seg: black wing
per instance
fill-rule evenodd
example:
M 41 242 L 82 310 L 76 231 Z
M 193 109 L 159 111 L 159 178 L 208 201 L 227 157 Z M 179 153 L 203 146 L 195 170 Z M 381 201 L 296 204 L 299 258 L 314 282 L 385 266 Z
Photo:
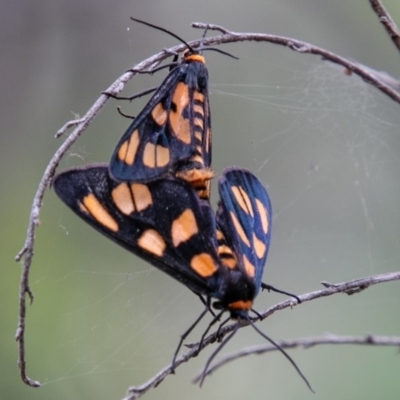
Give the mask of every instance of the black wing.
M 169 174 L 180 174 L 181 178 L 190 182 L 199 180 L 198 175 L 193 178 L 190 171 L 194 170 L 201 171 L 206 175 L 200 178 L 207 182 L 212 176 L 209 170 L 211 163 L 211 136 L 210 115 L 208 93 L 208 72 L 205 66 L 203 57 L 197 54 L 185 57 L 183 61 L 170 72 L 148 103 L 128 128 L 118 143 L 111 158 L 110 167 L 111 175 L 118 181 L 148 182 Z
M 230 168 L 225 170 L 219 181 L 220 202 L 217 213 L 217 225 L 222 232 L 228 245 L 236 255 L 239 269 L 254 283 L 257 294 L 261 284 L 263 271 L 269 248 L 272 224 L 272 209 L 270 200 L 267 192 L 260 181 L 250 172 L 244 169 Z
M 54 180 L 53 186 L 57 194 L 77 215 L 106 236 L 133 253 L 144 259 L 187 286 L 197 294 L 209 295 L 218 288 L 219 270 L 219 263 L 216 249 L 215 218 L 207 201 L 200 200 L 192 187 L 179 179 L 169 178 L 147 183 L 127 182 L 119 183 L 110 177 L 107 166 L 101 165 L 68 170 L 59 174 Z

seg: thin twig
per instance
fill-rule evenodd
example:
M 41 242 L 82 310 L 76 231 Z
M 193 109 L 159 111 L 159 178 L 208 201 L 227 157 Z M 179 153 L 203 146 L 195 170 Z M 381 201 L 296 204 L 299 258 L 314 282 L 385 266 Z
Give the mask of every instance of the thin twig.
M 55 135 L 55 138 L 57 138 L 61 136 L 70 128 L 84 122 L 85 121 L 85 117 L 81 118 L 79 118 L 74 120 L 68 121 L 63 127 L 59 129 Z
M 31 380 L 26 374 L 25 345 L 24 337 L 25 331 L 26 305 L 26 295 L 32 300 L 33 296 L 29 286 L 29 274 L 33 256 L 35 229 L 39 222 L 39 214 L 44 194 L 51 181 L 59 162 L 73 144 L 105 105 L 110 96 L 102 94 L 82 118 L 68 122 L 56 135 L 59 136 L 72 126 L 76 127 L 59 148 L 50 161 L 41 179 L 32 203 L 25 242 L 23 247 L 16 257 L 16 261 L 24 260 L 21 274 L 19 294 L 19 310 L 18 325 L 16 333 L 16 338 L 19 348 L 19 357 L 18 362 L 22 380 L 28 385 L 35 387 L 40 386 L 39 382 Z M 197 48 L 201 45 L 219 45 L 223 43 L 229 43 L 243 41 L 263 41 L 285 46 L 298 52 L 320 55 L 324 59 L 343 66 L 348 70 L 361 77 L 366 81 L 400 104 L 400 94 L 372 73 L 361 66 L 326 50 L 301 41 L 289 38 L 266 34 L 231 32 L 219 26 L 196 23 L 194 27 L 203 29 L 218 30 L 225 33 L 223 35 L 189 42 L 190 47 Z M 187 48 L 182 44 L 165 50 L 141 62 L 125 73 L 104 91 L 115 95 L 121 92 L 127 82 L 140 71 L 144 71 L 153 68 L 172 54 L 180 53 Z
M 372 8 L 378 16 L 380 21 L 384 27 L 394 43 L 398 51 L 400 51 L 400 32 L 396 24 L 393 20 L 381 1 L 379 0 L 370 0 L 371 6 Z
M 400 271 L 386 274 L 372 276 L 336 284 L 331 284 L 324 282 L 325 289 L 320 290 L 298 296 L 302 302 L 299 307 L 305 302 L 339 293 L 358 293 L 357 290 L 361 288 L 364 289 L 376 284 L 398 280 L 400 280 Z M 163 369 L 148 381 L 142 385 L 129 388 L 128 393 L 124 400 L 135 400 L 143 395 L 152 388 L 158 386 L 168 375 L 172 373 L 172 364 Z M 237 323 L 233 323 L 211 334 L 203 340 L 201 350 L 220 339 L 237 328 Z M 264 311 L 259 313 L 263 319 L 269 317 L 277 311 L 294 306 L 291 298 L 275 305 Z M 175 360 L 175 369 L 181 364 L 196 356 L 199 351 L 199 343 L 190 345 L 190 350 Z M 240 329 L 249 324 L 243 320 Z M 256 317 L 251 320 L 256 321 L 260 317 Z
M 306 42 L 286 37 L 268 34 L 250 33 L 241 33 L 229 31 L 229 33 L 212 38 L 208 38 L 205 44 L 210 45 L 217 45 L 217 44 L 247 41 L 268 42 L 287 47 L 297 52 L 319 55 L 322 59 L 342 66 L 347 70 L 361 77 L 368 83 L 372 85 L 387 95 L 393 100 L 400 104 L 400 94 L 395 90 L 384 82 L 372 72 L 370 68 L 365 68 L 360 64 L 347 59 L 329 51 Z M 217 25 L 213 25 L 202 23 L 193 23 L 192 26 L 196 28 L 204 29 L 209 26 L 209 30 L 216 30 L 221 31 L 226 29 Z
M 308 337 L 300 339 L 288 340 L 283 340 L 276 342 L 282 349 L 291 349 L 300 348 L 307 349 L 319 345 L 357 345 L 380 346 L 391 346 L 400 347 L 400 337 L 394 337 L 370 335 L 362 336 L 346 336 L 330 334 L 323 335 L 325 336 Z M 278 350 L 275 346 L 268 345 L 250 347 L 224 357 L 206 372 L 207 376 L 212 374 L 215 371 L 225 365 L 240 358 L 252 355 L 259 355 Z M 200 373 L 194 380 L 194 383 L 197 383 L 201 377 Z

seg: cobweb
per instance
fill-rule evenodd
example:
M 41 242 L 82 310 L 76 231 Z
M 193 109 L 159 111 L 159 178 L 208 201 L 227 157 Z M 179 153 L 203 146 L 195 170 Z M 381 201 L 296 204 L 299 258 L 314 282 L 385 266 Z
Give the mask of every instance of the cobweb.
M 399 174 L 400 160 L 399 109 L 397 105 L 357 77 L 348 75 L 338 67 L 313 57 L 296 54 L 280 49 L 269 49 L 267 54 L 247 53 L 248 46 L 237 51 L 240 61 L 210 60 L 210 92 L 213 134 L 213 165 L 218 174 L 230 164 L 245 167 L 254 172 L 266 186 L 272 199 L 274 214 L 272 243 L 263 281 L 298 294 L 318 289 L 321 280 L 337 282 L 398 269 L 400 254 L 400 183 Z M 47 318 L 49 332 L 53 323 L 65 326 L 42 352 L 51 353 L 54 363 L 41 366 L 47 378 L 44 384 L 70 388 L 70 395 L 77 386 L 80 399 L 84 387 L 93 399 L 93 393 L 121 398 L 130 384 L 141 384 L 170 362 L 181 333 L 192 323 L 202 308 L 197 298 L 180 284 L 103 238 L 64 209 L 56 215 L 59 222 L 59 253 L 64 254 L 66 274 L 52 279 L 49 297 L 61 291 L 66 295 Z M 319 334 L 330 331 L 347 334 L 386 333 L 398 326 L 388 312 L 387 319 L 380 314 L 381 306 L 398 307 L 400 298 L 389 289 L 356 297 L 333 299 L 279 315 L 258 326 L 276 339 Z M 240 360 L 206 380 L 205 388 L 200 391 L 189 381 L 203 365 L 209 351 L 205 351 L 198 359 L 178 369 L 177 376 L 168 379 L 146 398 L 205 398 L 213 393 L 224 393 L 224 398 L 245 396 L 253 386 L 278 393 L 289 383 L 287 398 L 292 398 L 292 391 L 306 392 L 298 378 L 286 362 L 277 355 L 248 360 Z M 312 381 L 318 381 L 321 359 L 312 352 L 293 355 Z M 259 343 L 261 339 L 248 330 L 242 330 L 232 342 L 231 349 Z M 283 298 L 279 295 L 260 294 L 255 308 L 261 310 Z M 196 343 L 205 326 L 206 320 L 188 339 Z M 213 184 L 213 205 L 218 200 L 217 185 Z M 330 368 L 339 368 L 337 359 Z M 244 383 L 235 386 L 236 379 Z

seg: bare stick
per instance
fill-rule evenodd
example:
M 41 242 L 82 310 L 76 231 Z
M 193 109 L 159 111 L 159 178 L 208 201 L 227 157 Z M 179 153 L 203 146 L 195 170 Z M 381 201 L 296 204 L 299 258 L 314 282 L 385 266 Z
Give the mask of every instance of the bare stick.
M 371 68 L 364 68 L 362 64 L 356 63 L 329 51 L 311 44 L 291 38 L 268 34 L 250 33 L 240 33 L 229 31 L 221 26 L 202 23 L 192 23 L 193 27 L 201 29 L 217 30 L 226 32 L 224 35 L 206 39 L 204 44 L 213 45 L 236 42 L 247 41 L 268 42 L 287 47 L 297 52 L 319 55 L 324 60 L 343 66 L 348 71 L 363 78 L 366 82 L 372 85 L 387 95 L 393 100 L 400 104 L 400 93 L 395 90 L 373 73 Z
M 324 289 L 304 294 L 299 297 L 303 303 L 309 301 L 340 293 L 349 293 L 354 294 L 360 292 L 360 287 L 364 290 L 376 284 L 398 280 L 400 280 L 400 271 L 386 274 L 372 276 L 341 283 L 335 284 L 324 283 L 324 286 L 329 286 Z M 172 366 L 170 365 L 162 370 L 148 381 L 142 385 L 130 388 L 127 395 L 123 400 L 133 400 L 138 398 L 154 387 L 158 386 L 168 375 L 172 373 Z M 214 332 L 202 341 L 202 350 L 213 342 L 217 341 L 219 337 L 223 336 L 237 329 L 237 323 L 233 323 L 221 329 L 218 333 Z M 269 317 L 277 311 L 294 306 L 291 298 L 275 305 L 260 313 L 263 319 Z M 199 351 L 199 343 L 190 346 L 190 350 L 177 358 L 174 365 L 175 369 L 181 364 L 196 356 Z M 240 329 L 249 324 L 247 321 L 241 321 Z M 260 318 L 258 317 L 252 318 L 253 322 Z M 397 345 L 396 341 L 391 345 Z M 285 342 L 277 342 L 280 344 Z
M 63 127 L 58 130 L 55 136 L 57 138 L 61 136 L 70 128 L 84 122 L 85 120 L 85 118 L 77 118 L 79 119 L 72 120 L 67 122 Z
M 309 337 L 291 340 L 283 340 L 276 342 L 282 349 L 293 349 L 297 348 L 308 349 L 320 345 L 355 345 L 378 346 L 387 346 L 400 347 L 400 337 L 392 337 L 371 335 L 361 336 L 347 336 L 328 334 L 323 336 Z M 206 371 L 206 375 L 210 375 L 215 371 L 225 365 L 240 358 L 246 357 L 252 355 L 259 355 L 278 350 L 275 346 L 267 345 L 255 346 L 247 348 L 233 354 L 226 356 L 219 361 Z M 201 377 L 200 373 L 194 380 L 194 382 L 198 382 Z
M 396 24 L 391 17 L 380 0 L 370 0 L 371 6 L 372 8 L 378 16 L 380 21 L 384 27 L 394 43 L 399 52 L 400 50 L 400 32 Z
M 19 366 L 21 379 L 28 385 L 34 387 L 39 387 L 40 383 L 29 378 L 26 373 L 25 342 L 24 338 L 25 330 L 26 306 L 26 295 L 33 302 L 33 294 L 29 286 L 29 274 L 33 256 L 35 234 L 35 230 L 39 223 L 39 214 L 45 191 L 50 184 L 51 180 L 60 161 L 69 149 L 100 111 L 109 99 L 109 96 L 102 94 L 82 118 L 68 122 L 57 132 L 56 137 L 61 136 L 69 127 L 76 126 L 73 131 L 62 144 L 53 156 L 49 162 L 42 177 L 33 200 L 25 242 L 23 247 L 16 256 L 16 261 L 20 261 L 23 257 L 23 266 L 21 274 L 19 292 L 19 310 L 18 323 L 15 338 L 18 343 L 19 351 L 18 364 Z M 132 77 L 136 75 L 135 71 L 128 71 L 107 88 L 106 92 L 114 94 L 121 92 L 125 85 Z M 170 55 L 164 51 L 145 60 L 134 67 L 136 71 L 149 68 L 156 63 L 163 60 Z M 183 51 L 186 47 L 182 44 L 171 49 L 175 51 Z

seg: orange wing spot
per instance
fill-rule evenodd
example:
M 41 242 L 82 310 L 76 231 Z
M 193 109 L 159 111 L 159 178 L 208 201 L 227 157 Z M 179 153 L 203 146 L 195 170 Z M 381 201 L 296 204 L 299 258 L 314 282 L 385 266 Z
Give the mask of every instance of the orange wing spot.
M 108 229 L 114 232 L 118 232 L 119 228 L 117 223 L 108 212 L 101 204 L 97 198 L 92 194 L 88 194 L 90 195 L 85 196 L 83 200 L 83 205 L 89 212 L 94 219 L 99 223 L 104 226 Z
M 119 160 L 124 162 L 129 165 L 132 165 L 139 145 L 140 140 L 139 139 L 139 133 L 138 129 L 135 129 L 135 130 L 131 135 L 129 139 L 124 142 L 121 146 L 118 151 L 118 156 Z
M 191 142 L 191 131 L 189 121 L 187 118 L 183 118 L 179 120 L 179 127 L 178 125 L 176 132 L 174 129 L 177 138 L 181 141 L 186 144 L 190 144 Z
M 170 160 L 170 153 L 168 148 L 158 145 L 156 147 L 156 161 L 157 167 L 162 167 L 168 164 Z
M 145 147 L 143 154 L 143 164 L 148 167 L 153 168 L 156 166 L 155 145 L 149 142 L 148 142 Z
M 253 302 L 249 300 L 245 301 L 241 300 L 233 302 L 229 304 L 228 305 L 228 309 L 231 310 L 250 310 L 252 306 Z
M 129 143 L 129 140 L 125 140 L 119 148 L 118 153 L 118 159 L 121 161 L 125 161 L 125 159 Z
M 196 117 L 195 116 L 194 121 L 195 126 L 200 127 L 202 130 L 203 128 L 203 119 Z
M 218 246 L 218 253 L 220 254 L 231 255 L 233 257 L 234 255 L 231 249 L 231 248 L 226 245 L 220 245 L 222 246 Z
M 237 265 L 237 261 L 235 255 L 229 247 L 225 245 L 222 245 L 218 247 L 218 253 L 221 259 L 222 264 L 226 267 L 230 269 L 234 269 Z
M 203 136 L 202 132 L 195 132 L 195 137 L 201 144 L 203 137 Z
M 201 253 L 201 254 L 195 256 L 191 259 L 190 266 L 198 275 L 205 278 L 213 275 L 217 270 L 217 268 L 212 258 L 209 254 L 205 253 Z
M 262 258 L 264 255 L 266 251 L 266 245 L 264 242 L 257 238 L 257 237 L 253 232 L 253 244 L 256 254 L 258 258 Z
M 130 215 L 135 209 L 134 205 L 132 201 L 132 196 L 128 186 L 126 183 L 122 183 L 113 189 L 111 195 L 114 202 L 117 207 L 122 213 L 126 215 Z
M 210 129 L 207 129 L 207 131 L 205 137 L 205 148 L 208 153 L 210 148 L 211 138 L 212 134 Z
M 84 213 L 86 214 L 90 214 L 88 209 L 80 202 L 78 202 L 79 209 Z
M 167 113 L 165 109 L 163 107 L 161 103 L 158 103 L 153 109 L 151 113 L 152 117 L 156 123 L 160 126 L 164 125 L 166 121 L 167 117 Z
M 173 221 L 171 228 L 171 235 L 174 247 L 175 246 L 176 248 L 179 244 L 188 240 L 194 235 L 198 233 L 198 228 L 196 220 L 192 210 L 187 208 L 180 216 Z
M 261 218 L 262 228 L 266 235 L 269 229 L 269 223 L 266 209 L 265 208 L 261 201 L 256 198 L 255 200 L 257 208 Z
M 172 102 L 176 104 L 178 110 L 180 110 L 184 109 L 189 102 L 188 87 L 184 82 L 179 82 L 176 86 L 172 99 Z
M 194 61 L 203 62 L 201 63 L 205 64 L 205 58 L 199 54 L 192 54 L 190 55 L 185 57 L 185 61 Z
M 224 236 L 222 232 L 223 231 L 218 230 L 217 229 L 216 234 L 217 240 L 221 240 L 226 238 Z
M 234 269 L 237 265 L 236 258 L 222 258 L 221 261 L 222 265 L 229 269 Z
M 204 116 L 204 111 L 202 106 L 197 104 L 194 104 L 193 109 L 193 110 L 195 113 L 199 113 L 200 115 Z
M 152 197 L 150 192 L 147 186 L 143 184 L 134 183 L 130 185 L 130 189 L 127 183 L 122 183 L 115 188 L 112 192 L 112 198 L 114 202 L 118 208 L 123 214 L 128 215 L 135 211 L 142 211 L 152 204 Z
M 232 186 L 232 191 L 234 195 L 237 202 L 245 213 L 250 214 L 253 218 L 254 214 L 253 209 L 251 203 L 251 202 L 247 194 L 243 189 L 242 187 L 238 186 Z
M 253 278 L 255 274 L 255 268 L 253 264 L 247 259 L 246 255 L 243 255 L 243 263 L 247 276 Z
M 191 157 L 190 161 L 191 160 L 193 162 L 197 162 L 202 165 L 204 165 L 204 160 L 202 156 L 198 155 Z
M 146 166 L 151 168 L 158 167 L 162 167 L 168 164 L 170 159 L 170 154 L 169 149 L 160 145 L 155 145 L 149 142 L 148 142 L 144 148 L 143 157 L 143 162 Z
M 142 235 L 139 238 L 137 244 L 143 249 L 161 258 L 163 254 L 166 247 L 166 244 L 164 240 L 161 236 L 157 231 L 152 229 L 147 229 L 149 230 L 144 231 Z
M 195 101 L 200 101 L 198 102 L 204 103 L 204 96 L 201 92 L 197 91 L 194 91 L 194 95 L 193 96 Z
M 150 191 L 147 185 L 143 184 L 136 183 L 132 183 L 130 187 L 134 201 L 136 211 L 140 212 L 144 210 L 148 207 L 153 204 L 152 196 Z
M 239 236 L 242 241 L 249 247 L 250 247 L 250 243 L 242 227 L 236 217 L 234 213 L 231 211 L 230 213 L 232 221 L 235 227 L 235 229 Z
M 172 130 L 179 140 L 187 144 L 191 142 L 189 122 L 187 118 L 182 118 L 183 111 L 189 103 L 188 87 L 184 82 L 179 82 L 176 87 L 172 97 L 172 103 L 176 105 L 176 110 L 171 110 L 169 114 L 169 119 Z

